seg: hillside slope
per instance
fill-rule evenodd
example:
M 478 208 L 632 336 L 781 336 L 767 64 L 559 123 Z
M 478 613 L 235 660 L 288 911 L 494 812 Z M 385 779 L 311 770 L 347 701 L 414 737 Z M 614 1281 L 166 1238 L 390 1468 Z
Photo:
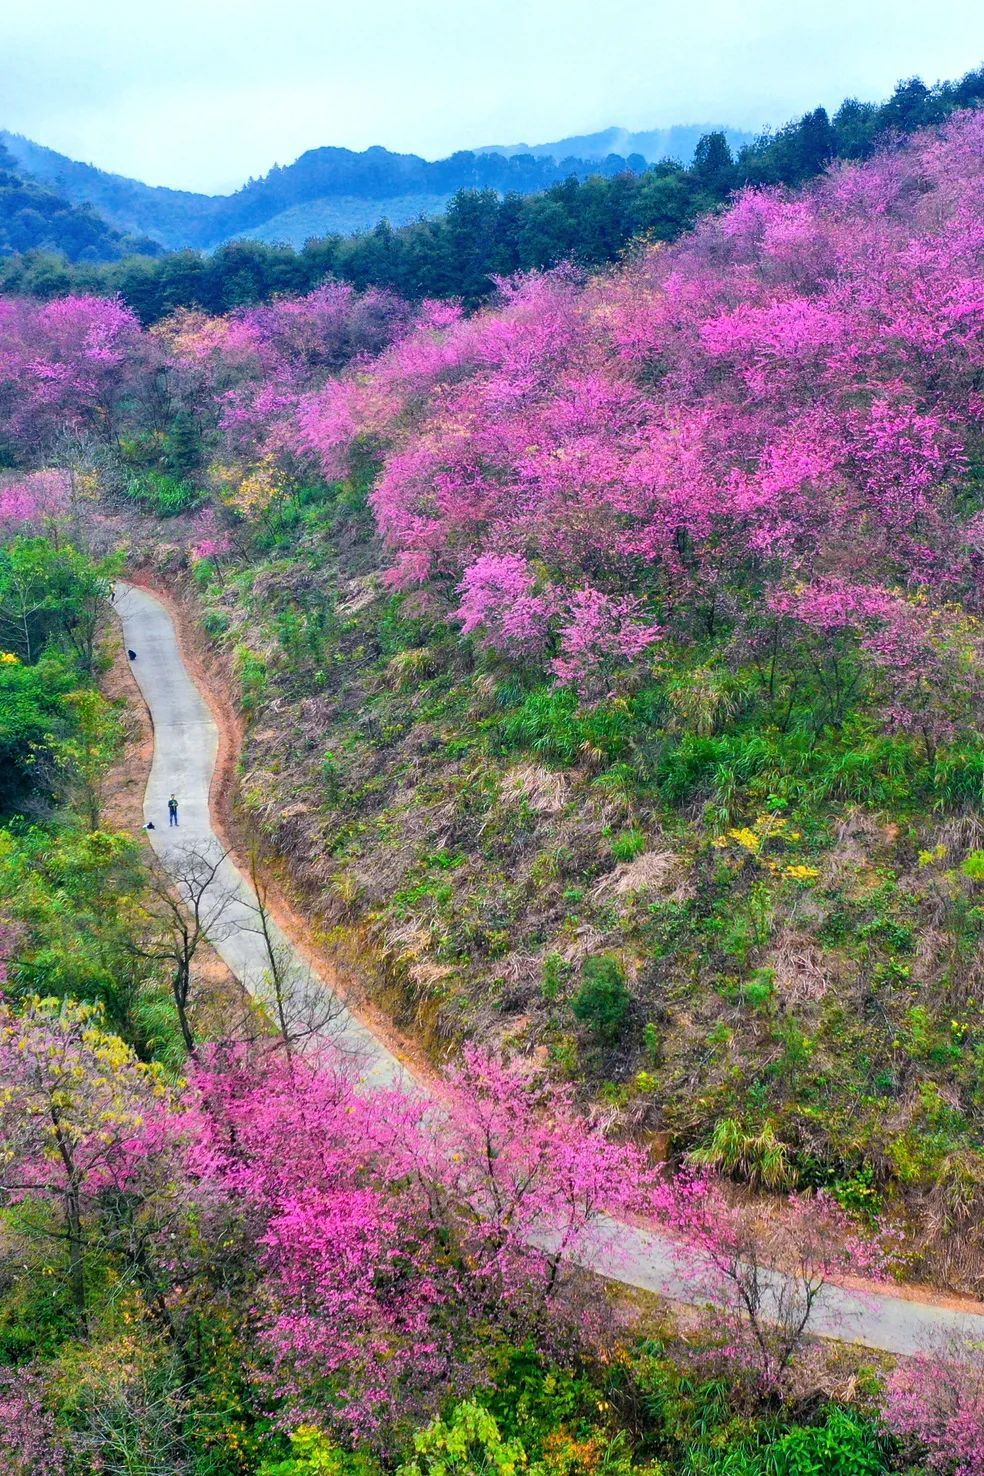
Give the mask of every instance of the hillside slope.
M 279 495 L 249 493 L 250 562 L 199 560 L 206 626 L 234 650 L 254 722 L 245 756 L 244 803 L 321 912 L 338 946 L 376 964 L 381 995 L 438 1049 L 463 1036 L 512 1040 L 649 1128 L 758 1184 L 826 1185 L 857 1207 L 903 1199 L 934 1271 L 956 1286 L 980 1285 L 982 986 L 982 631 L 979 618 L 980 428 L 974 381 L 984 336 L 980 299 L 983 120 L 967 119 L 789 201 L 751 193 L 672 253 L 652 252 L 613 277 L 582 285 L 565 276 L 529 281 L 479 318 L 422 329 L 340 384 L 300 401 L 293 434 L 248 394 L 235 412 L 238 443 L 283 465 Z M 320 449 L 334 494 L 286 472 L 302 445 Z M 375 530 L 359 509 L 373 445 L 382 459 L 371 496 Z
M 151 242 L 142 242 L 126 236 L 114 228 L 88 203 L 76 203 L 46 183 L 26 174 L 11 151 L 7 150 L 0 135 L 0 256 L 40 250 L 61 253 L 72 263 L 113 261 L 138 249 L 154 254 L 159 249 Z
M 916 1254 L 947 1284 L 975 1289 L 984 1277 L 984 1013 L 984 646 L 981 370 L 984 363 L 984 114 L 963 112 L 859 165 L 838 165 L 804 191 L 747 190 L 673 247 L 649 246 L 595 277 L 568 268 L 501 281 L 496 302 L 477 313 L 336 283 L 219 318 L 184 310 L 147 333 L 121 302 L 4 300 L 0 402 L 8 407 L 6 456 L 40 460 L 69 426 L 137 548 L 173 579 L 186 567 L 208 637 L 226 650 L 251 724 L 241 781 L 246 814 L 287 866 L 330 939 L 375 977 L 379 997 L 438 1051 L 459 1040 L 510 1041 L 634 1125 L 755 1185 L 823 1186 L 854 1208 L 902 1205 Z M 140 508 L 168 515 L 199 506 L 192 525 L 144 522 Z
M 409 194 L 377 199 L 366 199 L 345 195 L 315 199 L 281 211 L 250 230 L 250 239 L 273 245 L 288 244 L 299 248 L 307 241 L 326 235 L 349 236 L 374 230 L 383 219 L 396 228 L 424 218 L 438 216 L 445 210 L 453 197 L 448 194 Z

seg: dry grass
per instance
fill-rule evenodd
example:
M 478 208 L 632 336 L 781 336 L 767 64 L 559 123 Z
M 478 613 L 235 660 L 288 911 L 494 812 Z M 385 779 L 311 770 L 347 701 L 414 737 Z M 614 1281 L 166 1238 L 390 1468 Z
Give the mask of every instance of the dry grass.
M 539 814 L 555 814 L 564 809 L 569 793 L 569 783 L 562 775 L 535 763 L 522 763 L 507 771 L 502 780 L 502 796 L 508 801 L 517 802 L 523 799 Z
M 649 891 L 676 901 L 684 900 L 690 893 L 692 884 L 684 872 L 680 858 L 673 851 L 646 851 L 631 861 L 619 865 L 596 884 L 593 895 L 599 899 L 613 893 L 622 896 L 643 891 Z
M 765 962 L 774 972 L 775 989 L 784 1002 L 791 1005 L 811 1004 L 822 1000 L 833 984 L 829 963 L 819 947 L 793 929 L 784 929 L 777 938 L 773 949 Z

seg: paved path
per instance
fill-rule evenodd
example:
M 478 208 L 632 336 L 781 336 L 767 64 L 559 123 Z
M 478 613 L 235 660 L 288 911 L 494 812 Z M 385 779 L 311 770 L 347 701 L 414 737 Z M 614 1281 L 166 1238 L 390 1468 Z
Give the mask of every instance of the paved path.
M 145 820 L 154 820 L 151 843 L 166 862 L 190 846 L 221 851 L 210 820 L 209 791 L 219 746 L 215 720 L 184 665 L 172 619 L 164 605 L 142 588 L 117 584 L 116 607 L 122 620 L 125 644 L 137 653 L 132 669 L 150 710 L 154 731 L 154 758 L 145 799 Z M 838 1288 L 829 1288 L 814 1317 L 813 1330 L 892 1352 L 908 1353 L 947 1338 L 984 1340 L 984 1316 L 883 1295 L 860 1295 Z M 693 1291 L 680 1275 L 669 1241 L 655 1233 L 608 1221 L 602 1242 L 589 1255 L 590 1269 L 623 1283 L 686 1301 L 693 1300 Z M 231 900 L 211 938 L 218 954 L 251 992 L 263 997 L 268 968 L 266 951 L 257 930 L 256 899 L 249 883 L 227 857 L 222 863 L 221 881 Z M 336 1001 L 332 1009 L 331 1036 L 342 1049 L 351 1052 L 362 1079 L 368 1083 L 413 1085 L 405 1068 L 363 1023 Z M 330 987 L 310 970 L 285 936 L 276 929 L 276 946 L 293 958 L 295 985 L 303 994 L 331 999 Z M 168 828 L 167 798 L 173 790 L 179 802 L 179 827 Z

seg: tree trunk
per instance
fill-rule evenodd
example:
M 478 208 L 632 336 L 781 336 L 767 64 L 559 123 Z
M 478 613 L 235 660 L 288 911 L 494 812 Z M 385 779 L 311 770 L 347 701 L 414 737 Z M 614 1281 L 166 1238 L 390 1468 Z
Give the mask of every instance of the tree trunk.
M 84 1256 L 85 1248 L 82 1224 L 80 1192 L 78 1183 L 74 1177 L 69 1180 L 64 1196 L 64 1211 L 69 1253 L 69 1283 L 76 1312 L 83 1334 L 88 1334 L 87 1299 Z
M 195 1039 L 189 1022 L 187 1006 L 190 990 L 190 977 L 191 965 L 189 959 L 182 959 L 178 964 L 173 979 L 172 990 L 183 1040 L 190 1055 L 195 1052 Z

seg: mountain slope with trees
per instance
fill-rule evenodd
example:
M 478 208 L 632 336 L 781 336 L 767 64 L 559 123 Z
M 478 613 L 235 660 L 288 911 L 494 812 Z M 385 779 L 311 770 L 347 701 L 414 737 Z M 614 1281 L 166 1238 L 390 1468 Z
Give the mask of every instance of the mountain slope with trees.
M 591 279 L 570 267 L 501 282 L 496 303 L 477 312 L 340 283 L 219 318 L 183 309 L 147 333 L 119 301 L 3 302 L 7 458 L 40 457 L 60 430 L 106 443 L 112 496 L 168 514 L 205 502 L 190 553 L 209 631 L 233 654 L 253 728 L 243 803 L 335 929 L 378 963 L 380 987 L 433 1043 L 502 1031 L 547 1057 L 635 1120 L 746 1175 L 905 1201 L 922 1255 L 954 1284 L 975 1285 L 983 1249 L 967 1215 L 980 1192 L 977 1081 L 981 752 L 979 400 L 982 113 L 967 112 L 860 165 L 840 164 L 804 191 L 747 190 L 673 249 L 653 245 Z
M 712 132 L 722 132 L 734 154 L 754 141 L 755 134 L 719 125 L 692 124 L 645 130 L 630 130 L 619 127 L 612 127 L 589 134 L 574 135 L 552 142 L 531 146 L 524 143 L 506 146 L 487 145 L 475 152 L 501 154 L 507 157 L 527 153 L 537 157 L 548 156 L 560 161 L 569 158 L 602 160 L 613 154 L 628 159 L 633 154 L 641 155 L 649 164 L 668 159 L 686 165 L 690 163 L 701 138 Z
M 482 189 L 522 195 L 539 192 L 562 179 L 643 169 L 646 161 L 638 155 L 632 163 L 613 155 L 602 160 L 462 151 L 437 162 L 376 147 L 360 152 L 328 146 L 307 151 L 289 166 L 277 166 L 229 196 L 215 196 L 148 185 L 77 162 L 18 135 L 0 132 L 0 140 L 25 173 L 80 205 L 94 208 L 118 230 L 149 235 L 170 249 L 209 248 L 240 237 L 278 241 L 300 246 L 308 237 L 350 232 L 386 219 L 396 226 L 429 211 L 438 211 L 461 189 Z
M 109 261 L 138 252 L 159 254 L 154 242 L 128 237 L 112 227 L 89 204 L 73 202 L 52 188 L 21 171 L 15 158 L 0 139 L 0 258 L 29 253 L 56 253 L 69 263 Z

